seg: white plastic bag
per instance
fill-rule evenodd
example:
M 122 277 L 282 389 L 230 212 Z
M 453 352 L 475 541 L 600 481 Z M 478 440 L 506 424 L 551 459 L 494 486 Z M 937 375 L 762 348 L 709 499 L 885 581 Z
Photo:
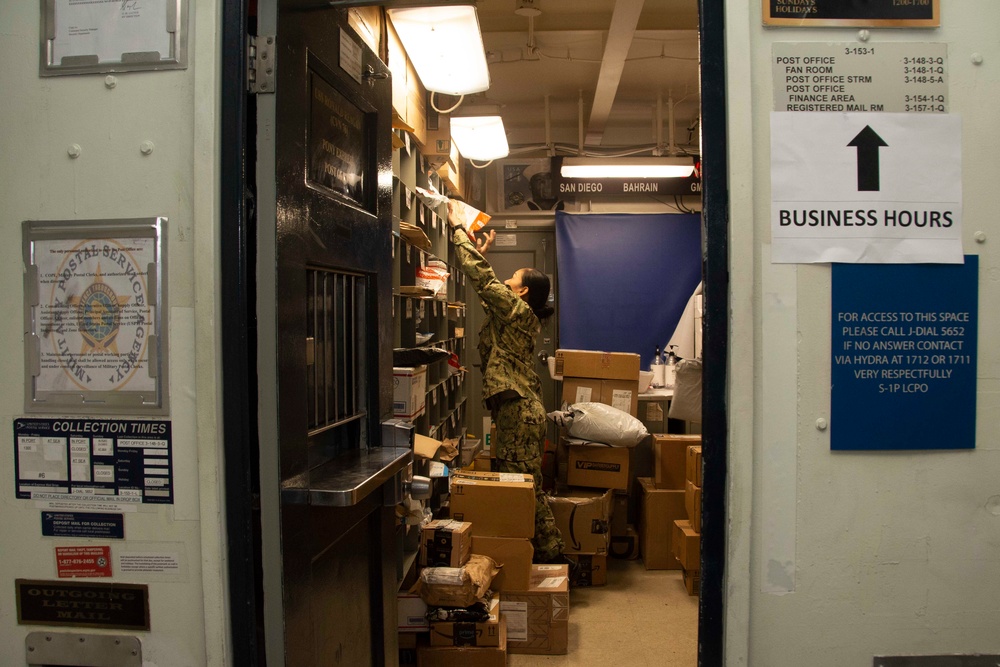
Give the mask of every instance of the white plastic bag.
M 695 422 L 702 422 L 702 360 L 684 359 L 677 364 L 675 387 L 668 414 L 669 418 Z
M 617 447 L 633 447 L 643 440 L 649 433 L 641 421 L 623 411 L 603 403 L 589 402 L 580 402 L 569 406 L 566 410 L 549 413 L 549 418 L 566 429 L 571 437 L 589 441 L 605 443 Z

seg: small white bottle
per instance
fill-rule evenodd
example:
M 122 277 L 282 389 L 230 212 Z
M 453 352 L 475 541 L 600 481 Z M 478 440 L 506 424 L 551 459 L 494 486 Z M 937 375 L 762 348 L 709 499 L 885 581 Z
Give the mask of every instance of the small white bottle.
M 657 345 L 656 351 L 651 364 L 650 369 L 653 374 L 653 378 L 650 386 L 653 388 L 661 388 L 665 386 L 665 367 L 660 353 L 660 349 Z

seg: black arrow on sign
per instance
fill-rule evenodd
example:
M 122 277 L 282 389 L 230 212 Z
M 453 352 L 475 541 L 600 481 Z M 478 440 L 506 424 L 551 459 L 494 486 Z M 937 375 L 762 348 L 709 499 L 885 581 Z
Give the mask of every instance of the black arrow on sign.
M 848 145 L 857 147 L 857 178 L 859 191 L 880 191 L 879 168 L 879 148 L 889 146 L 876 132 L 866 125 L 864 129 L 858 133 Z

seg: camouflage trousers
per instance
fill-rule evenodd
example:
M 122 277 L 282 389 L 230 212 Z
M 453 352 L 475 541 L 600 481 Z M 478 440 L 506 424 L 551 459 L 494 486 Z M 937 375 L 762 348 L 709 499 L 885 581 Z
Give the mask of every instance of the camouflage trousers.
M 548 562 L 558 557 L 563 551 L 564 543 L 542 487 L 541 459 L 546 431 L 546 414 L 541 403 L 535 399 L 522 399 L 504 401 L 493 412 L 493 418 L 496 425 L 496 440 L 492 447 L 497 471 L 530 474 L 534 478 L 535 494 L 535 532 L 533 542 L 535 562 Z

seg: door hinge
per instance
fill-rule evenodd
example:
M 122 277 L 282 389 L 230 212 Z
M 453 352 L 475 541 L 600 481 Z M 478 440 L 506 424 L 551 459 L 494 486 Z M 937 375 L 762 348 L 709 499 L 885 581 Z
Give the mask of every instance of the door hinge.
M 247 91 L 255 94 L 274 93 L 275 88 L 276 52 L 275 46 L 276 40 L 275 35 L 264 35 L 256 36 L 250 35 L 248 39 L 247 48 Z

